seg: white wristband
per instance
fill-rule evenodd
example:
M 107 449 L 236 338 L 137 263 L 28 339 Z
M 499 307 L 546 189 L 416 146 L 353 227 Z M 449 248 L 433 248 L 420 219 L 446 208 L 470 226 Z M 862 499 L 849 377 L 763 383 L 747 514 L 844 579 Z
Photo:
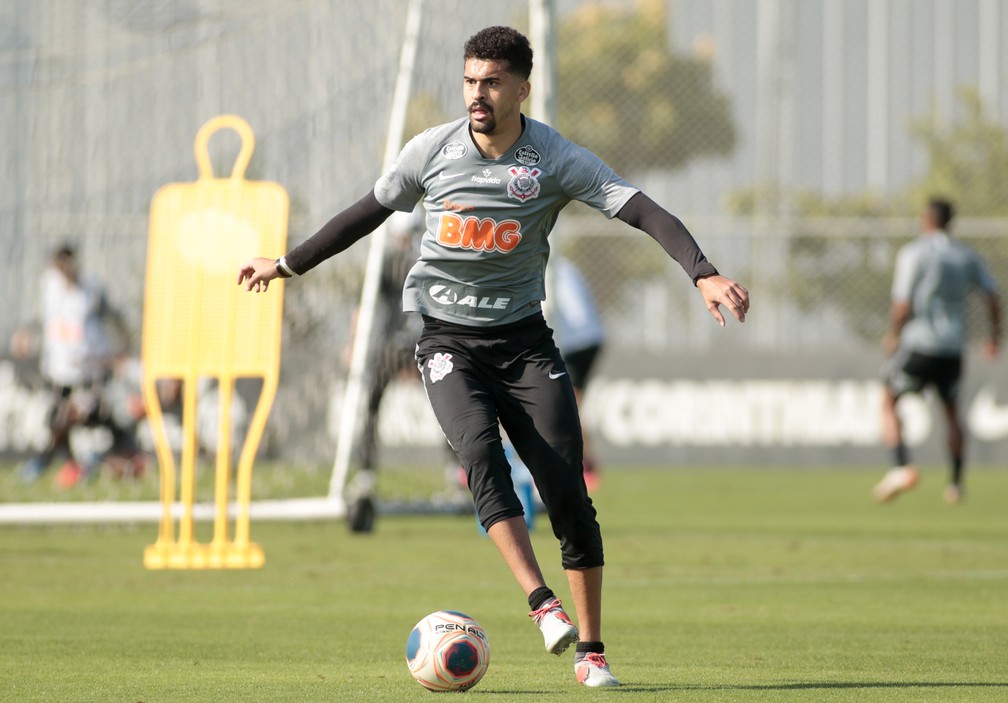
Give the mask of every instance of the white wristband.
M 287 278 L 294 276 L 295 273 L 286 262 L 285 256 L 282 256 L 276 260 L 276 266 L 281 276 Z

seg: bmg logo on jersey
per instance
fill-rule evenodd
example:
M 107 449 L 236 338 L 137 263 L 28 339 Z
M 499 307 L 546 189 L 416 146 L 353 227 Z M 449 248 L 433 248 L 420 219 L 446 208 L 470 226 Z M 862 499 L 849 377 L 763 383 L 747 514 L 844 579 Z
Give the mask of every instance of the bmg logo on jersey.
M 498 222 L 490 218 L 462 217 L 453 213 L 443 213 L 441 217 L 437 238 L 438 243 L 446 247 L 489 252 L 497 251 L 508 254 L 518 245 L 522 237 L 519 222 L 510 219 Z

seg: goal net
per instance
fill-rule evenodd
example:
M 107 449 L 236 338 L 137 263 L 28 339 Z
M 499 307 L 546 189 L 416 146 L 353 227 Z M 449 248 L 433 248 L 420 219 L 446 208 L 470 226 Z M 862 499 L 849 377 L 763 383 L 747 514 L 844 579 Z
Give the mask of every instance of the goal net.
M 287 6 L 223 2 L 211 12 L 199 3 L 117 2 L 68 6 L 55 0 L 15 4 L 2 10 L 3 82 L 9 94 L 1 124 L 9 143 L 20 144 L 10 163 L 13 201 L 2 210 L 17 238 L 10 241 L 10 274 L 3 282 L 12 313 L 1 322 L 3 337 L 20 341 L 0 363 L 0 408 L 7 418 L 0 454 L 8 503 L 0 505 L 0 521 L 157 519 L 158 482 L 152 434 L 145 420 L 127 422 L 145 456 L 132 463 L 97 462 L 87 480 L 70 487 L 61 469 L 85 456 L 104 456 L 113 443 L 114 426 L 76 426 L 70 432 L 69 455 L 57 455 L 36 475 L 24 467 L 47 446 L 54 398 L 38 366 L 45 314 L 36 296 L 55 251 L 68 243 L 76 252 L 82 276 L 97 283 L 128 329 L 106 394 L 119 413 L 139 396 L 139 358 L 148 212 L 153 195 L 166 183 L 196 180 L 191 147 L 198 127 L 217 114 L 233 113 L 248 121 L 257 137 L 247 177 L 279 182 L 292 194 L 288 246 L 296 246 L 336 212 L 367 191 L 412 134 L 461 114 L 461 48 L 466 38 L 486 25 L 509 24 L 528 32 L 530 5 L 410 0 L 379 0 L 367 3 L 314 1 Z M 260 447 L 253 484 L 253 514 L 301 517 L 342 514 L 345 483 L 363 466 L 378 469 L 380 497 L 419 509 L 448 490 L 457 504 L 458 483 L 446 479 L 449 456 L 410 365 L 414 327 L 393 319 L 391 278 L 398 277 L 417 235 L 413 219 L 396 217 L 359 245 L 286 288 L 281 387 Z M 219 409 L 211 378 L 199 389 L 197 516 L 207 515 L 215 496 L 214 456 L 220 441 Z M 240 380 L 230 409 L 232 445 L 239 447 L 262 385 Z M 240 143 L 224 132 L 209 143 L 209 156 L 218 173 L 233 164 Z M 183 451 L 180 416 L 167 413 L 167 435 L 177 453 Z

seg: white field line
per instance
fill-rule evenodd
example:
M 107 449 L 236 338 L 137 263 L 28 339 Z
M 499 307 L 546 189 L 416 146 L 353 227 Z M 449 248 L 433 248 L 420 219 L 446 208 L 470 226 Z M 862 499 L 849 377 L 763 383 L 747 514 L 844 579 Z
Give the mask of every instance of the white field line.
M 157 501 L 133 502 L 108 501 L 87 503 L 81 502 L 15 503 L 0 504 L 0 524 L 118 523 L 145 522 L 158 522 L 162 515 L 162 504 Z M 322 497 L 281 500 L 254 501 L 250 506 L 250 518 L 257 520 L 300 520 L 337 519 L 345 516 L 346 507 L 342 499 Z M 209 520 L 213 518 L 214 504 L 201 503 L 193 505 L 193 514 L 196 520 Z M 172 511 L 176 520 L 182 515 L 182 503 L 175 502 Z M 233 517 L 237 511 L 234 503 L 229 506 L 229 514 Z

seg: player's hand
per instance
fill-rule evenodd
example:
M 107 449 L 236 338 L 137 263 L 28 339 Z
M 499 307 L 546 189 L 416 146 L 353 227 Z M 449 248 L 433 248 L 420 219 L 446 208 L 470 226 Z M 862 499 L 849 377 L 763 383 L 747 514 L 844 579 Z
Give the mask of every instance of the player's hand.
M 989 340 L 983 343 L 982 348 L 982 353 L 985 359 L 992 362 L 997 360 L 1000 349 L 999 341 L 995 339 Z
M 244 283 L 246 291 L 259 292 L 264 292 L 268 289 L 269 281 L 279 277 L 275 260 L 262 257 L 257 257 L 250 260 L 241 267 L 237 281 L 240 286 Z
M 750 304 L 749 291 L 740 284 L 736 282 L 719 275 L 714 275 L 698 279 L 696 285 L 704 299 L 707 308 L 722 328 L 726 323 L 725 318 L 719 307 L 723 304 L 739 322 L 744 322 Z

